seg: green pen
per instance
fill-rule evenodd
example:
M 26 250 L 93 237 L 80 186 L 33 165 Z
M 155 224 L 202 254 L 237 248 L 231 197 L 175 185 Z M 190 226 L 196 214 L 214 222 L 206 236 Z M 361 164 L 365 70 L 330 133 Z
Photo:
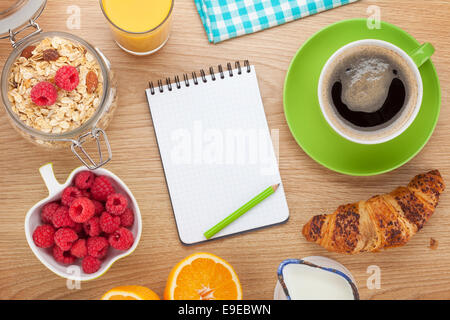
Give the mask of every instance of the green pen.
M 205 232 L 204 235 L 206 239 L 210 239 L 212 237 L 220 231 L 236 220 L 255 206 L 263 201 L 271 195 L 275 193 L 278 188 L 280 184 L 276 184 L 269 187 L 231 214 L 227 217 Z

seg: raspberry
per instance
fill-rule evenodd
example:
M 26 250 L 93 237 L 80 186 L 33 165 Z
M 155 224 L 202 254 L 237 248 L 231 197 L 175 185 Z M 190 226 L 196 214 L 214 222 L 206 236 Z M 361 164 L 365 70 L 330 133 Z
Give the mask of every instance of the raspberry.
M 70 229 L 73 229 L 79 236 L 82 233 L 83 229 L 83 224 L 81 223 L 75 223 L 75 226 Z
M 50 225 L 41 225 L 43 226 L 38 226 L 33 233 L 33 240 L 37 247 L 44 248 L 48 248 L 54 245 L 54 239 L 55 229 Z
M 49 106 L 53 105 L 56 101 L 58 96 L 58 93 L 55 87 L 49 82 L 45 81 L 37 84 L 31 89 L 31 99 L 36 105 L 41 106 Z
M 121 226 L 124 227 L 131 227 L 134 223 L 134 213 L 132 209 L 129 208 L 128 207 L 122 215 L 120 215 Z
M 82 171 L 77 174 L 74 181 L 75 186 L 81 190 L 85 190 L 91 187 L 94 181 L 94 174 L 90 171 Z
M 71 254 L 70 251 L 63 251 L 60 247 L 56 246 L 54 246 L 53 249 L 53 256 L 57 262 L 63 263 L 66 264 L 71 264 L 75 262 L 76 261 L 76 257 Z
M 59 203 L 55 202 L 49 202 L 51 203 L 47 203 L 42 209 L 41 214 L 41 220 L 45 223 L 52 223 L 52 218 L 55 212 L 59 207 Z
M 121 227 L 109 236 L 109 244 L 114 248 L 120 250 L 128 250 L 133 244 L 134 240 L 133 235 L 130 230 L 127 229 L 123 227 Z
M 109 248 L 108 240 L 104 237 L 96 236 L 97 237 L 92 237 L 87 240 L 87 247 L 88 255 L 97 258 L 101 259 L 106 256 L 108 248 Z
M 68 227 L 74 228 L 75 226 L 75 222 L 70 218 L 69 213 L 69 208 L 65 206 L 60 206 L 55 212 L 52 218 L 52 223 L 55 228 Z
M 80 191 L 82 195 L 82 197 L 84 197 L 90 199 L 91 199 L 92 196 L 89 190 L 85 189 L 87 190 L 80 190 Z
M 113 216 L 107 212 L 103 212 L 100 218 L 100 227 L 103 232 L 108 233 L 112 233 L 117 230 L 120 226 L 121 222 L 120 217 L 114 216 Z
M 74 241 L 75 241 L 79 238 L 78 237 L 77 233 L 73 230 L 69 228 L 61 228 L 55 232 L 54 238 L 55 244 L 59 247 L 64 251 L 70 250 Z
M 71 250 L 70 248 L 70 253 L 74 256 L 78 258 L 84 258 L 87 254 L 86 240 L 84 239 L 79 239 L 73 244 Z
M 62 67 L 56 72 L 55 79 L 55 84 L 60 88 L 67 91 L 71 91 L 73 90 L 78 86 L 79 82 L 79 75 L 77 69 L 72 66 L 68 65 Z
M 87 221 L 94 216 L 95 212 L 95 207 L 91 200 L 88 200 L 90 199 L 84 197 L 80 197 L 80 198 L 75 199 L 69 209 L 69 214 L 72 220 L 79 223 L 82 223 Z
M 106 176 L 99 176 L 97 177 L 96 177 L 93 184 L 91 188 L 91 192 L 93 199 L 105 202 L 110 194 L 112 194 L 115 192 L 114 188 L 109 180 Z
M 98 217 L 93 217 L 84 223 L 84 230 L 87 235 L 91 237 L 97 236 L 100 235 L 101 230 L 100 225 L 100 218 Z
M 108 196 L 107 201 L 105 205 L 107 211 L 112 214 L 115 215 L 120 215 L 124 212 L 128 205 L 128 201 L 126 197 L 120 194 L 116 193 Z
M 103 203 L 99 201 L 95 200 L 90 200 L 93 202 L 95 209 L 95 214 L 96 216 L 100 216 L 105 210 Z
M 70 186 L 66 188 L 65 188 L 62 194 L 61 203 L 66 206 L 69 207 L 70 207 L 72 203 L 75 199 L 80 197 L 82 196 L 81 192 L 78 188 Z
M 98 259 L 94 257 L 90 256 L 86 256 L 83 260 L 82 263 L 82 267 L 84 272 L 88 274 L 94 273 L 98 271 L 100 269 L 101 265 L 101 261 Z

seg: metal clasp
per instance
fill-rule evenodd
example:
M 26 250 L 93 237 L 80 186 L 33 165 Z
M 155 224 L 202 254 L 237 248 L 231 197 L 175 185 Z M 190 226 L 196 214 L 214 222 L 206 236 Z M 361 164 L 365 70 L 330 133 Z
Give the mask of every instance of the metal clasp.
M 72 140 L 71 150 L 78 158 L 88 169 L 93 170 L 97 169 L 109 162 L 112 158 L 112 153 L 111 149 L 106 133 L 101 129 L 97 128 L 93 128 L 91 131 L 84 134 L 79 137 L 78 140 Z M 89 139 L 94 139 L 97 144 L 99 158 L 98 164 L 89 154 L 83 147 L 83 144 Z M 107 148 L 108 156 L 106 159 L 103 159 L 102 147 L 101 145 L 102 139 Z
M 38 24 L 33 20 L 29 20 L 29 23 L 18 30 L 17 31 L 9 30 L 9 38 L 13 48 L 17 48 L 18 47 L 25 41 L 33 36 L 42 32 L 42 30 Z M 30 27 L 37 29 L 31 33 L 23 38 L 21 39 L 16 41 L 16 36 L 21 32 Z

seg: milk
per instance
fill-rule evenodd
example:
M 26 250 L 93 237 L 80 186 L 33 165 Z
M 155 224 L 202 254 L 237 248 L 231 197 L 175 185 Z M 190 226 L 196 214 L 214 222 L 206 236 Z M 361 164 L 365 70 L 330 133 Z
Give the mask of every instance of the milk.
M 302 264 L 287 264 L 283 270 L 283 276 L 286 287 L 292 300 L 353 300 L 354 296 L 352 288 L 348 281 L 342 276 L 336 273 Z

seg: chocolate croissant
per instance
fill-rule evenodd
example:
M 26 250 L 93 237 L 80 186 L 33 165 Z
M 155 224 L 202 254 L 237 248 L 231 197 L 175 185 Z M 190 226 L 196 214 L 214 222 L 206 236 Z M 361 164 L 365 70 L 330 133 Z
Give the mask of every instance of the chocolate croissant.
M 440 195 L 445 190 L 445 184 L 438 170 L 434 170 L 427 173 L 418 175 L 411 180 L 407 187 L 400 187 L 388 194 L 375 196 L 366 201 L 339 206 L 333 214 L 314 216 L 303 228 L 302 232 L 307 240 L 318 244 L 330 251 L 341 253 L 354 254 L 362 252 L 373 252 L 384 249 L 405 245 L 416 232 L 420 230 L 432 215 L 438 203 Z

